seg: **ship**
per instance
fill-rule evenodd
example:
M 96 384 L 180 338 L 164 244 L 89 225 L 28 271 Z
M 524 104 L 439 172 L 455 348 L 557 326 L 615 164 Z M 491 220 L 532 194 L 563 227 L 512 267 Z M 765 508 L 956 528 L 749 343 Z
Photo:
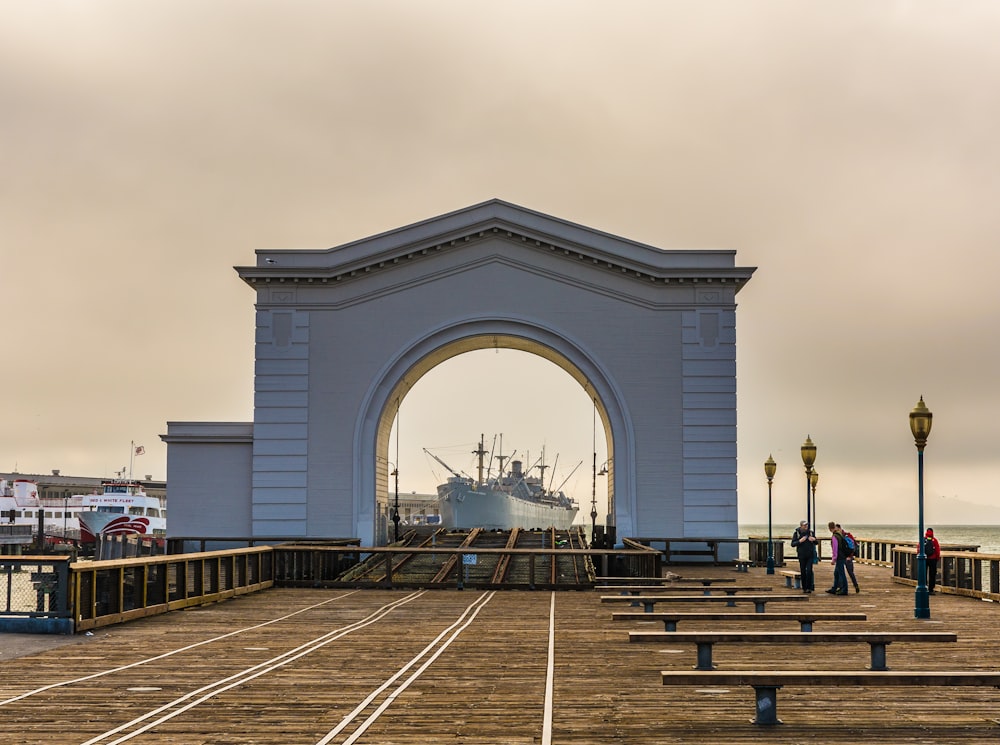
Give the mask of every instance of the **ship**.
M 472 453 L 478 456 L 478 477 L 474 478 L 455 470 L 424 447 L 425 452 L 451 473 L 447 480 L 437 487 L 439 512 L 442 526 L 446 528 L 463 529 L 483 528 L 493 530 L 553 528 L 560 530 L 569 530 L 578 513 L 580 507 L 559 488 L 554 490 L 545 488 L 543 477 L 546 466 L 541 460 L 525 471 L 523 461 L 511 456 L 495 456 L 499 463 L 499 476 L 484 475 L 484 457 L 487 453 L 481 436 L 478 448 Z M 539 475 L 531 475 L 537 468 Z
M 99 536 L 125 534 L 150 535 L 162 540 L 166 533 L 166 506 L 160 498 L 147 495 L 141 482 L 131 479 L 116 478 L 102 481 L 100 490 L 89 494 L 80 494 L 64 497 L 40 497 L 37 481 L 29 479 L 0 480 L 0 521 L 18 526 L 28 526 L 36 535 L 40 527 L 47 542 L 78 541 L 85 544 L 98 542 Z
M 77 514 L 81 541 L 85 543 L 96 542 L 100 536 L 138 534 L 163 538 L 166 533 L 166 512 L 158 498 L 147 495 L 141 482 L 131 479 L 102 480 L 101 491 L 93 494 L 83 495 L 81 511 Z

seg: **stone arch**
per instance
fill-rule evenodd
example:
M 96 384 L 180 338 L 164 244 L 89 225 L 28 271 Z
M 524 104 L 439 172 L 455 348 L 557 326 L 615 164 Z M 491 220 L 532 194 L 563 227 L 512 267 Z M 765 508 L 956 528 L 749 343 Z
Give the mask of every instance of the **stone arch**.
M 255 294 L 256 323 L 253 422 L 169 422 L 167 435 L 171 534 L 180 536 L 345 538 L 373 539 L 375 494 L 385 480 L 374 464 L 391 426 L 393 404 L 422 375 L 445 358 L 496 341 L 548 358 L 593 393 L 614 458 L 612 485 L 618 536 L 736 536 L 736 294 L 753 275 L 753 267 L 737 267 L 733 250 L 667 250 L 617 237 L 498 200 L 490 201 L 334 248 L 258 250 L 256 265 L 235 268 Z
M 624 400 L 614 381 L 592 355 L 588 355 L 580 340 L 571 340 L 518 318 L 481 317 L 465 319 L 431 331 L 415 340 L 390 361 L 368 391 L 361 408 L 355 440 L 357 446 L 356 499 L 355 509 L 363 521 L 379 495 L 388 494 L 388 470 L 386 457 L 392 423 L 398 406 L 419 379 L 446 360 L 466 352 L 495 347 L 518 350 L 538 355 L 558 366 L 580 385 L 594 402 L 607 442 L 609 462 L 614 460 L 616 437 L 623 443 L 622 452 L 630 452 L 631 426 Z M 616 462 L 607 486 L 612 513 L 622 518 L 630 530 L 635 501 L 626 497 L 620 505 L 615 497 L 619 488 L 625 496 L 634 492 L 630 488 L 634 468 L 629 462 Z M 377 531 L 376 516 L 371 514 L 371 530 Z

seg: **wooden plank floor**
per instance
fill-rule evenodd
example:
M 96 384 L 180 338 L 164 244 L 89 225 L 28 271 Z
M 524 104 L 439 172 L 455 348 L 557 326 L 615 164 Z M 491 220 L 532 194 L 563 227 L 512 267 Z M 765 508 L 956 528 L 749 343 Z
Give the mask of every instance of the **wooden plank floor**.
M 864 669 L 871 657 L 868 645 L 717 645 L 713 658 L 719 668 L 816 669 L 815 686 L 780 690 L 777 713 L 786 724 L 772 729 L 753 726 L 754 698 L 751 688 L 703 689 L 660 686 L 659 670 L 692 668 L 696 660 L 694 644 L 629 644 L 629 630 L 663 630 L 660 621 L 611 621 L 612 606 L 600 604 L 601 591 L 528 592 L 332 590 L 275 589 L 221 603 L 112 627 L 84 636 L 10 659 L 8 646 L 0 665 L 0 743 L 27 745 L 135 743 L 180 743 L 190 745 L 324 743 L 693 743 L 996 743 L 1000 736 L 1000 690 L 989 688 L 824 688 L 822 669 Z M 869 622 L 817 623 L 817 630 L 949 631 L 958 634 L 958 643 L 888 646 L 888 665 L 896 670 L 999 670 L 997 604 L 946 595 L 931 596 L 932 620 L 913 619 L 913 588 L 892 584 L 889 569 L 857 566 L 863 593 L 840 598 L 823 593 L 832 571 L 821 563 L 810 609 L 867 612 Z M 786 591 L 783 578 L 756 567 L 737 581 Z M 686 622 L 682 629 L 754 629 L 750 622 Z M 735 576 L 732 567 L 681 567 L 678 574 Z M 797 631 L 798 623 L 768 623 L 765 629 Z M 549 677 L 550 613 L 552 608 L 552 669 Z M 373 702 L 352 718 L 352 713 L 373 695 Z M 551 712 L 545 708 L 551 679 Z

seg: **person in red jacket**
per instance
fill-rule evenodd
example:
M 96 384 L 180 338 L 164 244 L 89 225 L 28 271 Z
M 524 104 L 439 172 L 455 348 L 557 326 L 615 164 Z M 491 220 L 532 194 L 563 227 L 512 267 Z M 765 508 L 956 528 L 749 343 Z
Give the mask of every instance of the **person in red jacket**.
M 930 594 L 934 594 L 936 583 L 938 562 L 941 556 L 941 550 L 940 545 L 934 534 L 933 529 L 927 528 L 925 534 L 924 549 L 926 568 L 926 581 L 928 588 Z

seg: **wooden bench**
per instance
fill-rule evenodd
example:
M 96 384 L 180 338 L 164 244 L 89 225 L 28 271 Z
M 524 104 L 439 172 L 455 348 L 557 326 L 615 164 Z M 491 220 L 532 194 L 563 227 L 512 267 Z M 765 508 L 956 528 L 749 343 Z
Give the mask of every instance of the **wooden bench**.
M 737 558 L 732 560 L 736 571 L 741 572 L 747 573 L 750 567 L 754 565 L 754 562 L 750 560 Z
M 694 621 L 723 621 L 756 622 L 799 621 L 801 632 L 812 632 L 814 623 L 821 620 L 828 621 L 867 621 L 867 615 L 863 613 L 748 613 L 718 612 L 714 613 L 682 612 L 626 612 L 612 612 L 612 620 L 626 621 L 645 620 L 662 620 L 666 632 L 676 632 L 678 622 L 683 620 Z
M 1000 672 L 994 671 L 913 671 L 909 672 L 869 670 L 865 671 L 786 670 L 772 671 L 753 670 L 749 671 L 661 671 L 662 685 L 727 686 L 751 686 L 755 689 L 756 703 L 756 717 L 752 723 L 763 726 L 783 724 L 777 716 L 776 690 L 786 685 L 800 685 L 821 689 L 832 686 L 845 687 L 872 686 L 879 687 L 914 686 L 987 686 L 1000 688 Z
M 686 583 L 707 586 L 723 583 L 735 583 L 738 579 L 731 577 L 726 578 L 714 577 L 689 577 L 679 576 L 677 577 L 595 577 L 595 585 L 612 585 L 616 587 L 622 585 L 636 585 L 641 584 L 653 586 L 680 584 Z
M 780 575 L 784 576 L 786 587 L 792 588 L 794 583 L 794 589 L 801 589 L 801 574 L 799 571 L 791 570 L 785 570 L 780 572 Z
M 619 591 L 624 595 L 637 596 L 647 592 L 696 592 L 701 589 L 705 595 L 710 595 L 715 591 L 721 591 L 728 595 L 734 595 L 740 592 L 770 592 L 773 588 L 769 586 L 747 586 L 741 585 L 737 586 L 717 587 L 705 586 L 701 587 L 690 585 L 672 585 L 655 586 L 641 585 L 636 586 L 620 585 L 595 586 L 594 590 L 607 591 Z
M 809 596 L 804 594 L 792 595 L 703 595 L 645 596 L 630 596 L 622 595 L 601 597 L 601 603 L 629 602 L 643 605 L 646 613 L 653 613 L 655 604 L 673 602 L 725 602 L 731 606 L 738 602 L 754 602 L 756 613 L 764 613 L 767 601 L 809 601 Z
M 651 632 L 636 631 L 628 633 L 630 642 L 670 642 L 685 641 L 694 642 L 697 647 L 697 670 L 715 670 L 712 658 L 713 645 L 717 643 L 757 643 L 772 644 L 841 643 L 864 642 L 870 645 L 871 655 L 870 670 L 881 671 L 889 670 L 886 664 L 886 646 L 893 642 L 928 642 L 937 643 L 957 641 L 957 634 L 945 632 L 811 632 L 807 633 L 746 631 L 686 632 Z M 821 683 L 823 678 L 818 677 L 817 681 Z

